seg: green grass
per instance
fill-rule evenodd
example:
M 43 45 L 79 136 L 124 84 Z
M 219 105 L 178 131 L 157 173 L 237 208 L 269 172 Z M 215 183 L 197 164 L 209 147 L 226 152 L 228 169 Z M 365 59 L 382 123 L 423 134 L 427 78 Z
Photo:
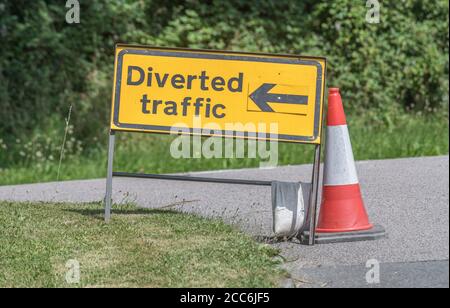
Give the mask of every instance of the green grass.
M 284 274 L 273 258 L 278 252 L 274 249 L 259 243 L 219 221 L 199 218 L 195 216 L 166 211 L 140 209 L 130 205 L 115 208 L 112 222 L 106 225 L 102 220 L 102 208 L 100 204 L 44 204 L 0 202 L 0 287 L 275 287 Z M 67 271 L 66 262 L 73 259 L 80 263 L 80 284 L 68 284 L 65 279 Z
M 348 120 L 355 158 L 360 160 L 442 155 L 448 154 L 449 143 L 448 114 L 428 116 L 401 114 L 394 117 L 381 116 L 377 121 L 375 116 L 349 116 Z M 173 136 L 140 134 L 118 133 L 118 137 L 115 155 L 115 170 L 134 172 L 147 172 L 162 173 L 252 167 L 259 167 L 259 159 L 175 159 L 171 157 L 169 149 Z M 89 155 L 83 156 L 72 156 L 64 158 L 60 173 L 60 180 L 95 178 L 104 177 L 106 173 L 106 145 L 98 149 L 93 149 Z M 49 181 L 57 180 L 58 168 L 58 163 L 54 161 L 42 163 L 29 163 L 25 165 L 4 166 L 0 171 L 0 185 Z M 310 163 L 313 151 L 313 147 L 309 145 L 287 144 L 279 144 L 279 165 Z

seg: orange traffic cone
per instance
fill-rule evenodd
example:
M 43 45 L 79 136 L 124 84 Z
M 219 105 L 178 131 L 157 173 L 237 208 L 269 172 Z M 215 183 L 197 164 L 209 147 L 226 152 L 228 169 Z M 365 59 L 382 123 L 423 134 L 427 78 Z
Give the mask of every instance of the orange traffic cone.
M 325 155 L 323 189 L 322 199 L 317 230 L 318 233 L 328 233 L 351 232 L 373 229 L 373 225 L 369 221 L 367 213 L 362 198 L 354 161 L 353 153 L 341 97 L 338 88 L 330 88 L 329 92 L 327 122 L 327 138 L 325 147 Z

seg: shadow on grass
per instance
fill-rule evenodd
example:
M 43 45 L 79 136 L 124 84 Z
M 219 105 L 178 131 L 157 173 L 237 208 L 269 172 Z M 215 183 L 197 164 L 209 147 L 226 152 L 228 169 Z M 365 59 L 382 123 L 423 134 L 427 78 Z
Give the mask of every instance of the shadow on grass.
M 292 243 L 301 244 L 301 241 L 295 236 L 291 236 L 287 237 L 285 236 L 281 236 L 269 235 L 271 236 L 263 235 L 255 235 L 253 237 L 255 241 L 267 244 L 272 244 L 285 243 L 287 242 Z
M 171 210 L 151 209 L 138 208 L 134 209 L 119 209 L 121 208 L 115 209 L 113 208 L 111 211 L 111 217 L 117 216 L 136 215 L 157 215 L 161 214 L 178 215 L 181 213 Z M 65 209 L 64 211 L 78 214 L 95 219 L 104 221 L 104 209 Z

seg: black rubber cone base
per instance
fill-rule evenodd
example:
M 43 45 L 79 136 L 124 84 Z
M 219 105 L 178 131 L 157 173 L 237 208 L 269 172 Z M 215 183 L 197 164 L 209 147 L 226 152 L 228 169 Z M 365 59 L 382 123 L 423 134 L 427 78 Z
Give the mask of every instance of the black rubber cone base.
M 342 243 L 345 242 L 368 241 L 381 239 L 386 237 L 386 232 L 384 228 L 380 225 L 375 225 L 372 229 L 368 230 L 350 232 L 332 233 L 316 233 L 315 239 L 315 243 L 319 244 Z M 303 243 L 308 243 L 309 237 L 309 232 L 305 232 L 302 234 L 301 241 Z

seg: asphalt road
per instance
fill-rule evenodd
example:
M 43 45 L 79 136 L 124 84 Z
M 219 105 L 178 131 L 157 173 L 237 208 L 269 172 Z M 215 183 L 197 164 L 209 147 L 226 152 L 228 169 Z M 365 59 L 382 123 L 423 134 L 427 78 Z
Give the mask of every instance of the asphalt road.
M 288 242 L 273 244 L 281 249 L 286 267 L 290 272 L 296 287 L 449 287 L 449 156 L 441 157 L 415 158 L 357 162 L 357 169 L 367 209 L 372 223 L 380 224 L 386 228 L 389 237 L 377 241 L 309 246 L 303 246 L 293 242 Z M 140 206 L 151 208 L 170 208 L 209 217 L 222 217 L 224 221 L 235 225 L 244 231 L 257 236 L 270 236 L 272 223 L 270 187 L 122 178 L 115 178 L 113 198 L 116 203 L 135 202 Z M 104 198 L 105 179 L 10 186 L 0 187 L 0 200 L 29 201 L 79 202 L 99 201 Z M 267 180 L 298 181 L 310 182 L 311 165 L 281 167 L 273 169 L 251 169 L 201 173 L 202 176 Z M 380 283 L 368 284 L 365 277 L 369 269 L 365 265 L 369 259 L 380 263 Z

